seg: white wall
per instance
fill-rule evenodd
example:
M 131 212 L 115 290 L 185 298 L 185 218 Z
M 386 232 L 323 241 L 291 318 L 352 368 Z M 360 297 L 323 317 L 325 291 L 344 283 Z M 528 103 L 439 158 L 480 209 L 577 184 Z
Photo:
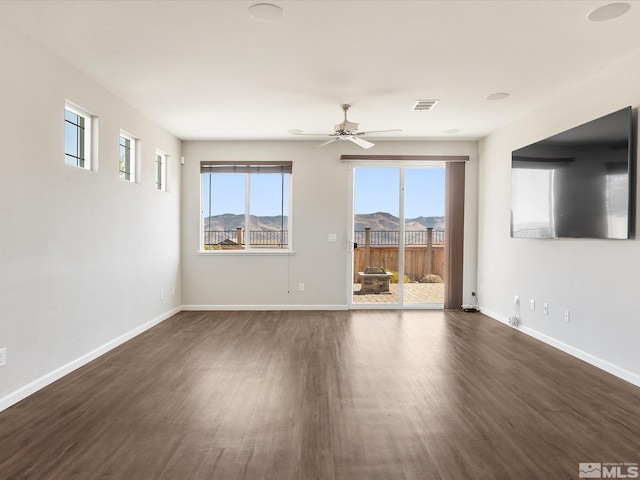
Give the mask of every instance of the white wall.
M 547 102 L 504 129 L 489 136 L 480 143 L 479 284 L 480 297 L 482 310 L 503 321 L 513 313 L 512 301 L 516 294 L 521 296 L 522 329 L 527 332 L 639 385 L 640 381 L 640 323 L 637 311 L 640 276 L 640 240 L 613 241 L 576 239 L 542 240 L 513 239 L 509 238 L 510 166 L 512 150 L 630 105 L 636 109 L 640 104 L 640 49 L 633 54 L 624 57 L 568 90 L 559 92 Z M 541 308 L 544 301 L 550 305 L 550 314 L 544 315 Z M 570 309 L 570 322 L 566 323 L 563 318 L 563 309 Z M 536 299 L 537 307 L 533 313 L 529 307 L 530 299 Z
M 179 222 L 181 142 L 76 70 L 60 61 L 7 25 L 0 24 L 0 61 L 4 68 L 0 80 L 0 143 L 2 150 L 0 161 L 0 347 L 7 347 L 7 365 L 0 368 L 0 410 L 173 311 L 180 306 Z M 99 117 L 99 162 L 97 173 L 64 164 L 64 99 L 75 102 Z M 142 165 L 140 184 L 131 184 L 120 180 L 118 170 L 118 137 L 121 128 L 141 139 Z M 157 192 L 154 187 L 154 163 L 156 147 L 168 152 L 168 192 Z M 160 300 L 160 289 L 164 291 L 164 300 Z
M 186 164 L 183 168 L 182 240 L 183 304 L 189 308 L 344 308 L 347 304 L 347 289 L 351 286 L 347 279 L 349 232 L 349 186 L 350 172 L 348 166 L 339 162 L 340 154 L 362 154 L 366 152 L 355 145 L 341 143 L 330 145 L 322 149 L 314 149 L 318 142 L 184 142 L 183 149 Z M 199 255 L 200 176 L 199 163 L 204 160 L 243 160 L 258 161 L 293 160 L 292 234 L 294 254 L 289 256 Z M 379 141 L 369 154 L 468 155 L 466 190 L 464 289 L 466 301 L 471 301 L 470 293 L 476 286 L 477 170 L 477 142 L 385 142 Z M 326 236 L 330 233 L 337 233 L 337 243 L 329 243 Z M 305 292 L 298 292 L 298 283 L 305 283 Z

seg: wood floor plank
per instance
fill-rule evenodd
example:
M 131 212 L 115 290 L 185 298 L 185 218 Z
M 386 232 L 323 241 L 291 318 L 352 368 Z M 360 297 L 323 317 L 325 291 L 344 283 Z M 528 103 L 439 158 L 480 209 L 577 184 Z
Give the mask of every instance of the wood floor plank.
M 344 312 L 182 312 L 0 413 L 0 478 L 50 480 L 134 479 L 139 480 L 233 480 L 238 479 L 317 480 L 391 479 L 414 480 L 578 478 L 579 462 L 640 462 L 640 389 L 477 313 L 377 310 Z

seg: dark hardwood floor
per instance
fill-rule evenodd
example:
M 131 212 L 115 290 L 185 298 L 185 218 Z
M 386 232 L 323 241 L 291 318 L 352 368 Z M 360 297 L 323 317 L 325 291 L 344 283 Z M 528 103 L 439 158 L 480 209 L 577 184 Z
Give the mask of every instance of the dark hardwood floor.
M 579 462 L 640 462 L 640 389 L 477 313 L 430 311 L 381 311 L 313 312 L 182 312 L 0 414 L 0 479 L 116 479 L 120 480 L 261 479 L 406 479 L 577 479 Z

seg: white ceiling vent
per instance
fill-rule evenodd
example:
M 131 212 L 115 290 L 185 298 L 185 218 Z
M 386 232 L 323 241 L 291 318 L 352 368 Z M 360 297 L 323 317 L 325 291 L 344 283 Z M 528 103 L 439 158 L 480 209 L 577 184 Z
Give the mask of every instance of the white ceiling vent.
M 425 99 L 421 100 L 417 100 L 415 104 L 412 109 L 414 111 L 429 111 L 440 101 L 437 99 Z

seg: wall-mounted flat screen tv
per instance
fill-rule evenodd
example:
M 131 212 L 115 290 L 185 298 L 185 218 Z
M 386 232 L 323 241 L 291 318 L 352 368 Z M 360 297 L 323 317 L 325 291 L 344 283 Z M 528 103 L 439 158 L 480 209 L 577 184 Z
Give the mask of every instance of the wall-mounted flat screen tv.
M 511 236 L 515 238 L 578 238 L 627 239 L 633 237 L 635 210 L 633 205 L 635 181 L 633 177 L 634 165 L 633 112 L 631 106 L 620 110 L 512 152 Z

